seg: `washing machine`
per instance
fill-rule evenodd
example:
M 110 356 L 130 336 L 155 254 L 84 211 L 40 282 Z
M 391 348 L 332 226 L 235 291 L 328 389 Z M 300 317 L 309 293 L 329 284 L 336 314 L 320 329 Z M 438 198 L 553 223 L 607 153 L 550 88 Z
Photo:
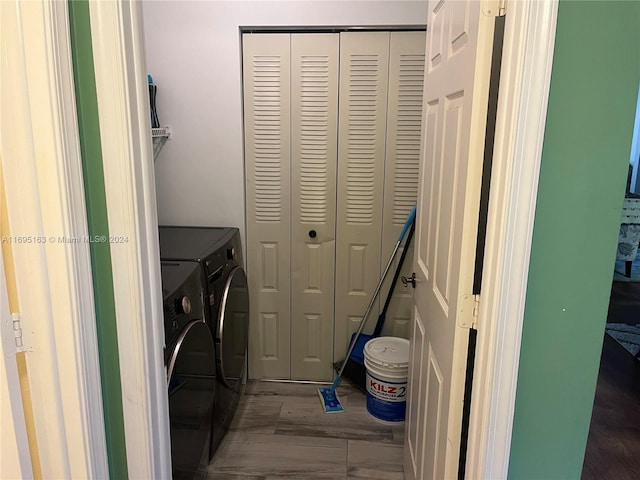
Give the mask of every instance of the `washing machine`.
M 217 386 L 216 377 L 214 339 L 205 320 L 206 311 L 204 301 L 205 295 L 203 273 L 198 262 L 161 262 L 163 297 L 165 344 L 165 364 L 167 376 L 173 479 L 205 478 L 210 457 L 213 411 Z
M 210 456 L 214 454 L 230 424 L 243 391 L 246 380 L 249 310 L 249 298 L 247 280 L 244 268 L 240 236 L 237 228 L 161 226 L 159 230 L 160 252 L 162 262 L 193 262 L 199 265 L 202 273 L 205 320 L 214 342 L 214 356 L 216 383 L 215 399 L 213 408 Z

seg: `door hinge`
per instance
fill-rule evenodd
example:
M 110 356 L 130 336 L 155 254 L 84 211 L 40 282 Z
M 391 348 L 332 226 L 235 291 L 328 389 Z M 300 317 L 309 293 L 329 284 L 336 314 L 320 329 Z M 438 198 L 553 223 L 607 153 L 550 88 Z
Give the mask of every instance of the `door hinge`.
M 5 353 L 7 357 L 13 356 L 17 353 L 29 351 L 33 351 L 32 347 L 27 341 L 27 335 L 24 334 L 21 313 L 12 313 L 9 321 L 6 321 L 2 328 L 2 332 L 3 342 L 6 349 Z
M 491 17 L 501 17 L 506 15 L 506 0 L 485 0 L 482 5 L 482 12 L 484 16 Z
M 458 323 L 460 327 L 464 328 L 477 329 L 479 312 L 480 294 L 469 294 L 461 296 L 460 307 L 458 314 Z
M 11 317 L 12 319 L 12 323 L 14 339 L 15 347 L 17 352 L 24 352 L 23 332 L 21 326 L 21 317 L 19 313 L 12 313 Z

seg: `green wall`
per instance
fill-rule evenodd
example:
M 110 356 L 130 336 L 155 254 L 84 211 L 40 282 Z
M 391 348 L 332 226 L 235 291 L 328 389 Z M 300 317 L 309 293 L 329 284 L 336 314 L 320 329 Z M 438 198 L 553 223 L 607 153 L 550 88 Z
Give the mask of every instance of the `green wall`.
M 512 479 L 580 478 L 598 371 L 615 256 L 618 230 L 629 158 L 640 70 L 640 2 L 560 1 L 556 40 L 533 239 L 520 360 L 509 474 Z
M 89 18 L 89 6 L 87 0 L 68 1 L 76 101 L 89 235 L 109 237 L 102 154 L 90 27 Z M 110 246 L 109 242 L 92 242 L 90 246 L 97 331 L 97 336 L 109 471 L 111 479 L 126 480 L 128 476 L 123 415 L 121 382 L 118 351 L 116 319 Z

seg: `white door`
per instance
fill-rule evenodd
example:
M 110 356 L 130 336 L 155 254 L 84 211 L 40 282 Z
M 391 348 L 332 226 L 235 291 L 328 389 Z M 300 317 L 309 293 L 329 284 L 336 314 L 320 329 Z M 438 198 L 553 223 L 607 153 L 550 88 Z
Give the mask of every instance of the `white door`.
M 411 209 L 416 204 L 418 189 L 418 175 L 420 159 L 420 146 L 422 126 L 422 101 L 424 82 L 425 44 L 425 31 L 391 32 L 390 37 L 388 104 L 386 143 L 382 232 L 382 256 L 385 265 L 393 250 Z M 385 321 L 382 334 L 405 338 L 409 338 L 409 330 L 412 307 L 412 292 L 398 281 L 385 316 Z M 381 304 L 383 305 L 399 260 L 399 253 L 381 290 Z M 401 273 L 406 276 L 410 276 L 412 271 L 413 246 L 409 246 Z
M 10 314 L 8 296 L 3 259 L 3 250 L 0 248 L 0 336 L 0 389 L 0 423 L 3 428 L 3 433 L 0 439 L 0 478 L 33 478 L 33 474 L 20 386 L 19 372 L 16 357 L 15 338 L 13 328 L 13 320 Z M 2 173 L 0 168 L 0 199 L 4 201 L 3 183 Z
M 318 380 L 330 381 L 332 377 L 336 191 L 339 34 L 243 34 L 243 57 L 245 104 L 245 138 L 247 218 L 247 267 L 253 319 L 250 323 L 249 370 L 251 378 Z
M 333 331 L 336 187 L 339 34 L 292 34 L 291 39 L 291 218 L 291 379 L 331 381 L 333 373 Z
M 482 13 L 483 1 L 429 1 L 426 52 L 422 155 L 417 223 L 417 249 L 414 262 L 417 283 L 414 296 L 415 306 L 411 336 L 411 362 L 405 446 L 405 473 L 408 479 L 437 479 L 457 477 L 460 445 L 465 369 L 469 332 L 462 324 L 468 323 L 470 313 L 464 300 L 465 296 L 472 293 L 482 167 L 494 18 Z
M 335 333 L 334 354 L 335 360 L 342 360 L 352 333 L 357 329 L 380 277 L 381 267 L 381 239 L 383 204 L 382 192 L 384 187 L 385 150 L 388 98 L 389 54 L 389 32 L 342 32 L 340 36 L 340 82 L 337 214 L 337 227 L 335 305 Z M 373 325 L 377 316 L 372 313 L 369 325 Z
M 245 108 L 245 152 L 247 215 L 247 269 L 253 321 L 250 321 L 249 350 L 249 370 L 252 378 L 290 379 L 290 229 L 291 217 L 290 194 L 290 34 L 251 35 L 243 34 L 243 57 Z
M 251 304 L 249 377 L 331 381 L 333 360 L 342 360 L 351 334 L 357 328 L 380 275 L 382 259 L 385 263 L 417 195 L 417 174 L 420 150 L 422 79 L 424 68 L 424 32 L 345 32 L 338 34 L 243 34 L 243 49 L 246 192 L 247 206 L 247 272 L 250 283 Z M 388 332 L 408 337 L 411 297 L 403 292 L 389 308 Z M 372 331 L 378 311 L 372 312 L 368 331 Z

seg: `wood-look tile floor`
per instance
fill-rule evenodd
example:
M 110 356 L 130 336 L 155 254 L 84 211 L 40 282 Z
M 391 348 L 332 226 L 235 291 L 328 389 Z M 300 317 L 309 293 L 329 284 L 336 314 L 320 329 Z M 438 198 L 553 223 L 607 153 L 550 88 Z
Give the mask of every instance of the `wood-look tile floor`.
M 364 394 L 347 385 L 338 387 L 338 394 L 345 411 L 337 414 L 324 413 L 317 393 L 318 385 L 295 383 L 263 382 L 249 382 L 230 429 L 215 455 L 209 468 L 209 478 L 219 480 L 334 479 L 364 479 L 403 480 L 403 438 L 404 426 L 388 426 L 377 421 L 366 412 L 366 399 Z
M 640 361 L 636 360 L 626 349 L 607 334 L 605 334 L 592 416 L 586 449 L 582 475 L 582 480 L 637 480 L 640 476 L 640 396 Z M 640 317 L 640 282 L 618 282 L 614 281 L 612 287 L 607 322 L 637 324 Z

